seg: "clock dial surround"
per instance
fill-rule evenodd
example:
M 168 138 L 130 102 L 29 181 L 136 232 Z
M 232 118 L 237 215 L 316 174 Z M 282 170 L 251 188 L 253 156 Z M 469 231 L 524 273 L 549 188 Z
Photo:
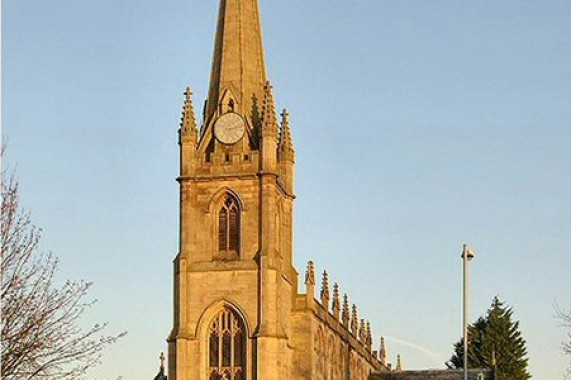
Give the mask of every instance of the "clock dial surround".
M 229 145 L 234 144 L 241 140 L 244 134 L 245 130 L 245 123 L 243 118 L 239 114 L 231 112 L 223 115 L 217 120 L 214 126 L 214 135 L 218 141 L 224 144 Z

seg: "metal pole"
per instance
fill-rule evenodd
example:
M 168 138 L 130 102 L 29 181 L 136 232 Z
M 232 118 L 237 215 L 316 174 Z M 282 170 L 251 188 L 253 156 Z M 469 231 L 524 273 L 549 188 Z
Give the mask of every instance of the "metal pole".
M 469 312 L 469 261 L 473 258 L 473 254 L 470 250 L 467 244 L 463 244 L 463 249 L 462 255 L 463 261 L 463 339 L 464 343 L 463 348 L 464 379 L 464 380 L 468 380 L 468 334 Z

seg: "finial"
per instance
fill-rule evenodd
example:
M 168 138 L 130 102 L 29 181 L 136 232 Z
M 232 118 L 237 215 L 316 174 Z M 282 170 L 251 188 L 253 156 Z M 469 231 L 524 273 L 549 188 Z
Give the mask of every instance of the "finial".
M 401 356 L 399 353 L 397 356 L 397 360 L 396 371 L 402 371 L 402 367 Z
M 381 337 L 381 342 L 380 353 L 379 353 L 381 364 L 386 365 L 386 358 L 387 354 L 384 337 Z
M 351 331 L 353 336 L 357 336 L 359 327 L 358 322 L 357 306 L 354 304 L 352 305 L 351 324 Z
M 161 373 L 163 373 L 165 368 L 165 357 L 164 352 L 161 352 L 160 357 L 159 355 L 160 363 L 160 367 Z
M 186 101 L 190 101 L 193 94 L 190 88 L 190 87 L 187 86 L 185 91 L 184 93 Z
M 336 320 L 339 320 L 341 306 L 340 304 L 339 287 L 338 283 L 334 283 L 333 290 L 332 311 L 334 316 Z
M 327 310 L 329 306 L 330 295 L 329 288 L 329 282 L 328 275 L 327 271 L 324 271 L 323 274 L 322 280 L 321 295 L 320 293 L 322 304 L 326 309 Z
M 315 270 L 314 263 L 313 261 L 309 261 L 307 265 L 306 273 L 305 278 L 305 285 L 315 285 Z
M 266 82 L 264 88 L 267 91 L 271 91 L 273 89 L 273 85 L 272 85 L 270 80 L 266 80 Z

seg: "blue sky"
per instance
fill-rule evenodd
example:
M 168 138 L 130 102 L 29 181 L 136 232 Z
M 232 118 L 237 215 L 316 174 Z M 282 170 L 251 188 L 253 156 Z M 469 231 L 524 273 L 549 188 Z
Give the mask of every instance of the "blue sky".
M 528 346 L 531 373 L 538 379 L 560 379 L 568 361 L 559 350 L 564 334 L 553 317 L 553 302 L 571 307 L 571 146 L 571 1 L 526 1 L 363 0 L 359 1 L 261 1 L 268 69 L 278 106 L 290 109 L 297 158 L 296 177 L 295 262 L 300 273 L 312 258 L 320 271 L 325 268 L 359 306 L 360 314 L 372 321 L 375 336 L 386 335 L 391 362 L 401 352 L 405 368 L 442 367 L 461 332 L 461 245 L 467 241 L 476 251 L 472 279 L 472 319 L 485 312 L 495 294 L 513 306 Z M 198 110 L 206 96 L 218 1 L 135 1 L 5 0 L 2 5 L 2 133 L 9 145 L 9 160 L 17 166 L 23 201 L 44 233 L 42 246 L 61 257 L 61 277 L 94 280 L 93 294 L 100 302 L 89 314 L 89 321 L 110 321 L 110 331 L 129 330 L 129 335 L 106 352 L 103 365 L 93 372 L 92 379 L 136 379 L 153 377 L 171 325 L 171 262 L 177 250 L 177 153 L 176 136 L 185 85 L 192 86 Z

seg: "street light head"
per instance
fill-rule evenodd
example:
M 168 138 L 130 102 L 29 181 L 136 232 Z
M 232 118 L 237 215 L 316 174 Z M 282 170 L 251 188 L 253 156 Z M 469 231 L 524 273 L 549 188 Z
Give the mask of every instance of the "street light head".
M 461 256 L 464 260 L 465 257 L 467 260 L 467 261 L 471 261 L 474 257 L 475 256 L 473 252 L 471 251 L 470 247 L 466 244 L 464 244 L 463 247 L 463 251 Z

